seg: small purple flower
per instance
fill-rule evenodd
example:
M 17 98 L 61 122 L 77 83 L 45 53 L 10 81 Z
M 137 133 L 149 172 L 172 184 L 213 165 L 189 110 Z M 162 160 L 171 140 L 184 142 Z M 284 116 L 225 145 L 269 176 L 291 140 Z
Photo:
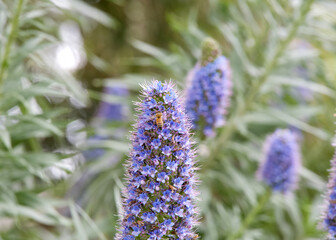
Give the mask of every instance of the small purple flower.
M 210 137 L 215 136 L 215 128 L 222 127 L 225 123 L 225 116 L 230 103 L 231 90 L 232 86 L 231 77 L 231 70 L 228 59 L 221 55 L 218 43 L 214 40 L 209 38 L 203 42 L 202 53 L 202 59 L 188 75 L 187 81 L 186 108 L 188 114 L 193 123 L 193 128 L 201 130 L 205 136 Z
M 170 156 L 171 154 L 172 148 L 169 146 L 164 146 L 162 149 L 162 153 L 167 156 Z
M 268 137 L 264 145 L 264 159 L 261 163 L 257 174 L 260 180 L 264 181 L 268 185 L 275 191 L 286 193 L 294 189 L 296 185 L 298 178 L 298 172 L 301 165 L 300 154 L 299 147 L 294 133 L 287 129 L 278 129 Z
M 171 195 L 171 191 L 169 190 L 165 190 L 163 193 L 162 199 L 163 199 L 168 202 L 170 201 Z
M 144 128 L 144 130 L 149 131 L 147 130 L 152 130 L 154 127 L 154 123 L 152 122 L 146 122 Z
M 186 166 L 187 167 L 183 167 L 181 170 L 181 176 L 188 176 L 190 172 L 190 167 Z
M 179 238 L 184 239 L 185 239 L 186 235 L 188 235 L 188 231 L 189 232 L 187 228 L 182 226 L 179 226 L 176 231 Z
M 169 204 L 168 204 L 165 202 L 161 202 L 161 206 L 160 207 L 162 212 L 167 213 L 168 211 Z
M 183 183 L 184 183 L 184 180 L 180 177 L 179 177 L 175 179 L 174 180 L 173 182 L 175 187 L 179 189 L 181 188 Z
M 148 176 L 152 176 L 150 177 L 154 178 L 156 172 L 155 167 L 151 166 L 144 166 L 142 172 L 143 175 Z
M 156 107 L 157 103 L 156 103 L 155 99 L 150 99 L 149 101 L 145 101 L 144 104 L 146 108 L 151 109 L 155 107 Z
M 147 212 L 145 212 L 142 216 L 141 218 L 145 221 L 150 223 L 154 223 L 157 218 L 155 215 L 155 213 Z
M 160 208 L 161 204 L 161 201 L 158 199 L 156 199 L 153 203 L 153 205 L 152 210 L 158 212 L 162 211 L 161 210 Z
M 174 225 L 171 219 L 168 219 L 166 220 L 162 223 L 166 229 L 167 230 L 172 230 L 173 225 Z
M 180 217 L 184 217 L 184 212 L 183 208 L 179 207 L 175 207 L 177 208 L 174 208 L 174 213 L 175 215 Z
M 138 188 L 142 185 L 145 184 L 145 177 L 143 176 L 139 176 L 135 178 L 134 181 L 134 186 Z
M 176 201 L 180 198 L 180 194 L 174 191 L 171 195 L 171 199 L 175 201 Z
M 126 235 L 124 238 L 124 240 L 135 240 L 135 237 L 131 235 Z
M 141 168 L 141 164 L 139 162 L 135 161 L 134 161 L 132 165 L 132 170 L 136 172 L 137 171 Z
M 147 194 L 145 193 L 141 193 L 138 198 L 137 200 L 143 204 L 147 204 L 145 203 L 147 202 L 149 198 Z
M 140 228 L 136 226 L 134 226 L 133 229 L 132 235 L 137 236 L 140 234 Z
M 136 188 L 132 189 L 130 189 L 129 192 L 129 198 L 131 199 L 135 199 L 137 197 Z
M 133 149 L 130 155 L 127 172 L 128 182 L 124 194 L 125 198 L 123 204 L 124 214 L 115 240 L 134 239 L 191 239 L 196 236 L 193 232 L 196 214 L 194 208 L 194 201 L 197 194 L 194 187 L 195 183 L 194 152 L 191 144 L 189 131 L 190 127 L 182 106 L 171 84 L 155 81 L 149 86 L 144 88 L 144 100 L 139 105 L 139 115 L 135 130 L 132 136 L 132 143 Z M 158 112 L 162 113 L 163 126 L 157 126 L 155 117 Z M 188 205 L 182 199 L 189 199 Z M 140 225 L 139 221 L 145 223 Z
M 188 194 L 192 194 L 193 190 L 193 189 L 191 185 L 187 185 L 184 190 L 184 192 Z
M 151 145 L 155 148 L 153 149 L 158 149 L 161 144 L 161 143 L 160 139 L 154 139 L 151 143 Z
M 137 205 L 134 205 L 131 209 L 131 213 L 135 215 L 136 216 L 141 212 L 141 208 Z
M 135 220 L 135 218 L 136 217 L 132 216 L 128 218 L 127 219 L 127 226 L 131 225 Z
M 173 97 L 169 95 L 165 95 L 164 98 L 164 102 L 167 104 L 169 104 L 173 102 L 174 100 L 174 98 Z
M 151 182 L 148 184 L 147 185 L 145 189 L 147 191 L 150 193 L 154 193 L 155 187 L 155 183 Z
M 178 162 L 176 161 L 170 161 L 168 162 L 167 163 L 167 169 L 168 169 L 174 172 L 176 171 L 178 166 Z
M 173 135 L 171 134 L 169 129 L 166 129 L 162 130 L 162 131 L 160 135 L 164 138 L 163 139 L 167 140 L 168 139 Z
M 178 159 L 183 159 L 184 157 L 185 152 L 182 150 L 177 151 L 175 153 L 175 157 Z
M 169 180 L 169 176 L 165 173 L 167 172 L 161 172 L 157 175 L 157 179 L 156 180 L 160 182 L 165 183 L 166 180 Z
M 139 158 L 138 156 L 139 160 L 143 160 L 147 158 L 150 153 L 147 151 L 143 151 L 139 153 Z

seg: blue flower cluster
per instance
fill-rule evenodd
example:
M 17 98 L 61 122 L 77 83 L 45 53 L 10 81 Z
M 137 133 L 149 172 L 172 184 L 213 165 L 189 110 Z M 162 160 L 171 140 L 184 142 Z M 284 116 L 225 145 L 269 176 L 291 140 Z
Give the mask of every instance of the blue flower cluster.
M 324 228 L 328 231 L 329 235 L 329 239 L 336 239 L 336 152 L 335 154 L 332 161 L 331 162 L 332 167 L 331 167 L 328 186 L 327 199 L 327 206 L 326 211 L 323 217 L 323 224 Z
M 298 178 L 298 172 L 301 165 L 299 146 L 298 145 L 295 134 L 291 131 L 287 129 L 278 129 L 268 137 L 264 145 L 264 160 L 261 162 L 258 174 L 259 179 L 263 181 L 272 188 L 273 191 L 277 191 L 279 192 L 286 193 L 294 189 L 296 185 Z
M 193 124 L 193 128 L 202 130 L 205 136 L 210 137 L 215 136 L 215 128 L 225 125 L 225 114 L 227 113 L 227 109 L 230 103 L 231 89 L 232 88 L 231 73 L 229 62 L 224 56 L 221 56 L 218 44 L 211 39 L 207 39 L 203 45 L 202 61 L 196 65 L 188 77 L 190 80 L 186 98 L 186 110 Z
M 192 231 L 195 224 L 195 213 L 194 200 L 196 195 L 195 182 L 194 152 L 191 148 L 192 143 L 189 134 L 189 125 L 182 106 L 171 83 L 162 83 L 154 80 L 148 87 L 144 87 L 142 102 L 138 104 L 139 118 L 132 138 L 133 148 L 127 168 L 128 185 L 124 192 L 125 196 L 121 226 L 116 239 L 130 240 L 137 239 L 196 239 L 197 235 Z
M 125 119 L 126 114 L 127 110 L 125 105 L 120 103 L 111 103 L 105 99 L 105 101 L 103 97 L 103 99 L 100 103 L 97 114 L 97 117 L 110 121 L 121 121 Z M 115 96 L 119 97 L 128 96 L 129 93 L 127 88 L 123 87 L 116 87 L 106 86 L 103 91 L 105 95 Z

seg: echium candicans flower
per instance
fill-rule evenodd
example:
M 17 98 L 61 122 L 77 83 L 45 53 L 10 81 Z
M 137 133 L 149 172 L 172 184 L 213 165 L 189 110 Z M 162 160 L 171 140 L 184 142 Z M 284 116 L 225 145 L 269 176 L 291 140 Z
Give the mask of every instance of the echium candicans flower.
M 336 151 L 333 158 L 331 161 L 331 167 L 329 177 L 328 188 L 326 196 L 326 208 L 322 218 L 323 220 L 322 224 L 324 228 L 328 231 L 329 236 L 328 237 L 329 240 L 335 240 L 336 238 Z M 333 146 L 336 146 L 335 144 L 334 142 Z
M 106 98 L 103 97 L 103 99 L 100 103 L 97 114 L 97 117 L 104 119 L 108 121 L 120 121 L 124 120 L 127 114 L 127 107 L 125 104 L 119 103 L 113 103 L 109 102 Z M 129 95 L 129 91 L 126 87 L 116 86 L 106 86 L 103 91 L 104 94 L 112 96 L 121 97 L 127 96 Z
M 274 191 L 285 193 L 289 192 L 295 188 L 298 180 L 298 172 L 301 165 L 300 152 L 295 133 L 287 129 L 277 129 L 274 133 L 269 136 L 264 144 L 264 158 L 259 167 L 258 174 L 259 179 L 263 181 Z
M 193 124 L 193 129 L 199 129 L 208 137 L 213 137 L 215 134 L 215 128 L 222 127 L 225 123 L 225 115 L 230 102 L 232 84 L 231 79 L 231 70 L 228 59 L 221 55 L 220 47 L 217 42 L 210 38 L 203 41 L 202 52 L 202 57 L 200 62 L 196 64 L 196 65 L 187 78 L 186 110 Z
M 162 83 L 154 80 L 149 86 L 144 87 L 143 94 L 144 99 L 138 106 L 139 117 L 131 140 L 133 147 L 127 167 L 127 174 L 128 182 L 124 194 L 123 213 L 119 233 L 116 238 L 128 240 L 137 239 L 196 239 L 197 235 L 192 231 L 196 221 L 194 202 L 196 196 L 195 181 L 194 152 L 191 148 L 192 143 L 190 139 L 189 124 L 180 101 L 171 83 Z
M 98 146 L 103 141 L 109 139 L 109 136 L 105 135 L 106 131 L 102 136 L 102 132 L 101 128 L 106 124 L 117 121 L 122 121 L 126 119 L 127 109 L 127 105 L 120 103 L 113 103 L 109 102 L 108 97 L 124 97 L 129 95 L 129 92 L 127 88 L 122 86 L 105 86 L 103 92 L 102 100 L 99 104 L 97 114 L 96 112 L 96 117 L 102 121 L 93 121 L 93 125 L 95 128 L 95 134 L 87 139 L 86 144 L 89 149 L 83 152 L 83 154 L 86 160 L 87 161 L 99 158 L 105 154 L 105 149 L 101 148 L 96 148 L 93 146 Z M 118 132 L 114 131 L 114 137 L 117 137 Z M 123 136 L 124 132 L 121 131 Z

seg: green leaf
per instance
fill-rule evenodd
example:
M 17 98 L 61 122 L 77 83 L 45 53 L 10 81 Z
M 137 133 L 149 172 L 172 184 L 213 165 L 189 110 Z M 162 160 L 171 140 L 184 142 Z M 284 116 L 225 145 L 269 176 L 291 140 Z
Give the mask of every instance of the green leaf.
M 279 85 L 286 85 L 291 86 L 298 87 L 310 90 L 310 91 L 315 92 L 326 95 L 330 97 L 335 99 L 336 97 L 336 91 L 333 90 L 321 84 L 307 80 L 299 78 L 291 77 L 280 76 L 276 76 L 272 75 L 262 89 L 261 92 L 265 93 L 273 90 L 279 88 Z
M 3 143 L 6 147 L 7 149 L 11 149 L 12 147 L 11 142 L 11 138 L 9 133 L 5 128 L 1 128 L 0 126 L 0 138 Z

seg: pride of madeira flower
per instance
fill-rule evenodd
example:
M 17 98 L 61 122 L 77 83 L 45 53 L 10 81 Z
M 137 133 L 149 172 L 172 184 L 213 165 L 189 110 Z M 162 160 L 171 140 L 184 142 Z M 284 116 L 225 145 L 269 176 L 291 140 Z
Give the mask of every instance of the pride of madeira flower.
M 328 239 L 331 240 L 335 240 L 336 238 L 336 155 L 334 155 L 334 157 L 331 163 L 332 167 L 331 168 L 329 179 L 328 189 L 327 198 L 327 208 L 324 214 L 323 219 L 323 227 L 327 230 L 329 234 Z
M 149 86 L 144 87 L 143 94 L 144 99 L 138 106 L 139 116 L 132 137 L 133 150 L 130 155 L 130 159 L 127 165 L 127 174 L 128 182 L 124 193 L 123 214 L 119 231 L 116 239 L 130 240 L 135 239 L 196 239 L 197 235 L 193 231 L 196 221 L 196 214 L 194 204 L 194 200 L 196 196 L 195 183 L 194 151 L 190 148 L 192 144 L 189 133 L 189 124 L 180 101 L 171 83 L 162 83 L 154 80 Z
M 186 109 L 189 116 L 193 123 L 193 128 L 202 130 L 205 136 L 210 137 L 215 136 L 215 128 L 222 127 L 225 123 L 225 115 L 230 102 L 232 84 L 231 79 L 231 71 L 229 62 L 225 57 L 221 55 L 220 47 L 216 41 L 208 37 L 203 43 L 202 48 L 202 56 L 201 60 L 194 68 L 188 76 L 187 79 Z
M 295 134 L 291 131 L 287 129 L 278 129 L 268 137 L 264 145 L 264 159 L 261 163 L 258 173 L 258 177 L 268 185 L 274 191 L 285 193 L 289 192 L 295 188 L 298 178 L 298 172 L 301 165 L 299 146 L 298 145 Z
M 323 216 L 323 227 L 327 230 L 329 235 L 328 238 L 330 240 L 335 240 L 336 238 L 336 153 L 335 153 L 333 158 L 331 161 L 331 168 L 329 176 L 328 189 L 326 197 L 326 209 Z

